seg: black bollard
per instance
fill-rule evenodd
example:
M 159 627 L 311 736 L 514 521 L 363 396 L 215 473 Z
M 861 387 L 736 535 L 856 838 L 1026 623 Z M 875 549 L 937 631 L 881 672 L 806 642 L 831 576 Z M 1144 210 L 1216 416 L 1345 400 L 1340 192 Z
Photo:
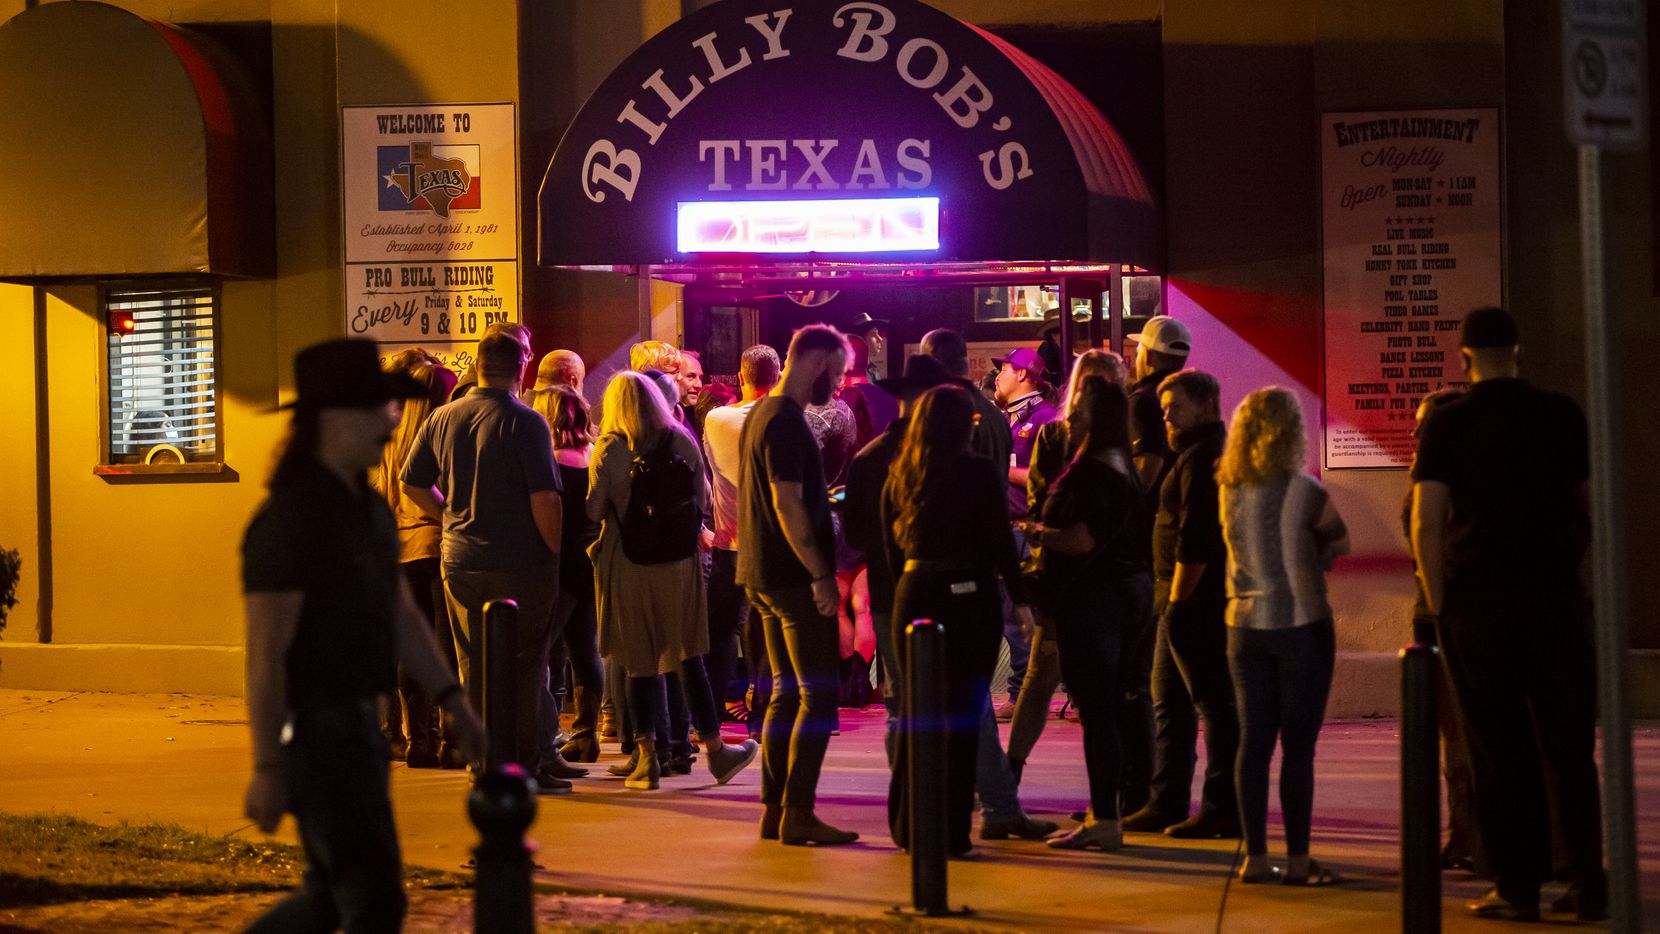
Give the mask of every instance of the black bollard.
M 524 833 L 534 819 L 537 807 L 535 788 L 525 771 L 515 763 L 490 769 L 479 779 L 468 797 L 468 814 L 480 834 L 480 845 L 474 850 L 475 864 L 474 934 L 533 934 L 536 928 L 533 904 L 531 849 L 524 842 Z
M 1412 934 L 1436 934 L 1441 926 L 1439 730 L 1437 712 L 1439 650 L 1432 644 L 1416 643 L 1402 649 L 1401 790 L 1402 931 Z
M 909 836 L 914 910 L 932 917 L 949 914 L 947 891 L 947 836 L 945 712 L 944 691 L 944 629 L 938 622 L 917 619 L 907 627 L 908 671 L 905 679 L 908 696 L 908 758 Z
M 485 603 L 482 649 L 484 660 L 483 718 L 486 728 L 488 747 L 486 770 L 491 771 L 514 760 L 515 750 L 514 658 L 516 639 L 518 606 L 514 600 L 500 599 Z

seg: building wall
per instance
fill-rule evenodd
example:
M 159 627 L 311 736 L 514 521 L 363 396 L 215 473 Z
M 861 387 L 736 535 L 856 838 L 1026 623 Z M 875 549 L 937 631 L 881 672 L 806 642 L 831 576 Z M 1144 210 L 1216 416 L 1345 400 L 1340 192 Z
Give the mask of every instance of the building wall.
M 440 0 L 410 0 L 389 17 L 382 5 L 313 0 L 122 0 L 134 13 L 180 24 L 270 22 L 278 274 L 271 282 L 225 282 L 221 312 L 222 444 L 231 475 L 220 482 L 178 479 L 115 483 L 92 474 L 99 455 L 99 345 L 104 336 L 93 285 L 53 288 L 45 293 L 44 409 L 50 417 L 49 472 L 37 475 L 34 456 L 36 430 L 34 289 L 0 285 L 0 340 L 14 350 L 9 391 L 0 402 L 0 429 L 22 456 L 0 459 L 0 547 L 18 547 L 25 572 L 0 650 L 0 687 L 241 692 L 243 640 L 237 547 L 246 521 L 258 502 L 287 418 L 269 412 L 290 386 L 290 361 L 299 347 L 343 334 L 340 228 L 339 108 L 342 104 L 465 101 L 519 101 L 519 4 L 512 0 L 476 0 L 466 6 L 466 28 L 447 30 L 441 50 L 428 31 L 409 24 L 451 22 L 458 8 Z M 641 0 L 639 11 L 608 3 L 601 18 L 596 4 L 568 0 L 566 12 L 581 11 L 589 36 L 605 36 L 616 52 L 585 63 L 581 72 L 556 72 L 541 88 L 542 96 L 565 100 L 568 115 L 614 63 L 678 12 L 658 0 Z M 43 645 L 38 493 L 43 475 L 50 480 L 50 552 L 55 567 L 49 645 Z M 548 43 L 574 49 L 606 46 L 602 41 L 575 42 L 568 22 L 540 23 Z M 622 321 L 633 331 L 634 290 L 603 281 L 570 290 L 627 296 Z M 534 201 L 522 224 L 527 233 L 522 262 L 534 263 Z M 0 0 L 0 21 L 24 11 L 21 0 Z M 527 318 L 547 317 L 550 303 L 527 304 Z M 524 184 L 532 200 L 540 172 L 526 172 Z
M 44 354 L 18 353 L 20 389 L 32 388 L 36 364 L 45 369 L 44 405 L 50 419 L 50 439 L 39 452 L 50 471 L 36 475 L 32 462 L 11 464 L 0 497 L 1 535 L 6 542 L 27 540 L 20 606 L 13 612 L 0 662 L 0 684 L 10 686 L 101 687 L 162 690 L 187 688 L 239 692 L 241 630 L 236 548 L 242 521 L 257 501 L 278 427 L 260 412 L 276 399 L 272 283 L 225 283 L 221 311 L 221 438 L 231 483 L 173 478 L 119 483 L 93 476 L 100 449 L 100 344 L 105 338 L 95 288 L 89 285 L 44 289 L 45 330 L 37 336 L 31 312 L 34 290 L 10 285 L 0 290 L 0 317 L 6 322 L 8 345 L 25 350 L 44 337 Z M 200 22 L 264 19 L 269 4 L 130 4 L 139 15 Z M 48 478 L 52 571 L 50 628 L 43 610 L 37 479 Z M 4 430 L 33 449 L 36 397 L 24 390 L 0 407 Z M 317 186 L 315 180 L 296 176 L 294 160 L 278 162 L 279 185 L 296 192 Z M 303 197 L 287 200 L 278 222 L 294 225 L 294 209 Z M 0 5 L 3 18 L 22 12 L 22 3 Z M 273 35 L 274 55 L 290 44 L 284 35 Z M 282 141 L 292 148 L 301 141 L 290 132 Z M 49 634 L 50 646 L 31 645 Z
M 0 545 L 22 550 L 26 572 L 0 654 L 0 686 L 239 691 L 241 628 L 235 544 L 262 488 L 284 419 L 265 413 L 289 385 L 289 361 L 300 346 L 342 333 L 338 121 L 340 104 L 511 100 L 519 104 L 523 305 L 539 351 L 568 345 L 590 360 L 590 396 L 640 333 L 643 307 L 653 331 L 674 329 L 665 315 L 678 296 L 617 274 L 535 268 L 536 190 L 565 125 L 600 81 L 642 42 L 699 0 L 625 2 L 479 0 L 466 6 L 467 28 L 447 30 L 441 52 L 418 23 L 445 23 L 458 9 L 444 0 L 409 0 L 394 15 L 361 0 L 123 0 L 128 9 L 175 22 L 271 22 L 279 275 L 274 281 L 225 284 L 222 322 L 224 365 L 223 440 L 233 482 L 110 483 L 91 474 L 97 455 L 97 359 L 101 331 L 90 286 L 55 289 L 45 295 L 45 332 L 36 334 L 33 290 L 0 285 L 0 342 L 14 349 L 10 390 L 0 402 L 0 431 L 21 453 L 34 447 L 38 409 L 50 417 L 46 454 L 0 459 Z M 943 10 L 983 25 L 1162 21 L 1169 310 L 1193 325 L 1198 346 L 1193 363 L 1224 373 L 1224 405 L 1269 382 L 1297 388 L 1313 425 L 1319 410 L 1321 316 L 1317 122 L 1321 111 L 1426 106 L 1503 106 L 1506 125 L 1508 298 L 1529 337 L 1527 369 L 1538 382 L 1584 397 L 1572 153 L 1561 140 L 1555 32 L 1530 25 L 1555 19 L 1546 0 L 1445 5 L 1422 0 L 1380 6 L 1347 0 L 1239 3 L 1222 0 L 933 0 Z M 1395 694 L 1392 651 L 1406 640 L 1411 571 L 1397 519 L 1407 480 L 1403 471 L 1329 471 L 1324 478 L 1352 529 L 1356 552 L 1331 578 L 1342 656 L 1334 713 L 1388 712 Z M 1617 188 L 1610 264 L 1626 400 L 1640 399 L 1660 344 L 1651 285 L 1647 163 L 1630 158 L 1611 161 Z M 1653 553 L 1660 530 L 1660 493 L 1640 481 L 1642 467 L 1660 455 L 1660 433 L 1631 409 L 1625 462 L 1632 554 Z M 1634 645 L 1660 650 L 1660 577 L 1631 562 Z M 39 481 L 50 481 L 52 646 L 36 646 L 42 604 Z M 0 0 L 0 19 L 22 12 L 23 0 Z M 36 338 L 47 344 L 36 381 Z
M 1557 30 L 1538 26 L 1557 21 L 1559 7 L 1545 0 L 1513 0 L 1505 5 L 1507 131 L 1504 154 L 1512 187 L 1507 206 L 1507 297 L 1523 331 L 1522 368 L 1528 378 L 1586 401 L 1587 393 L 1576 152 L 1565 139 Z M 1631 645 L 1629 687 L 1633 709 L 1639 716 L 1660 717 L 1660 579 L 1654 555 L 1660 554 L 1660 488 L 1647 477 L 1660 455 L 1660 421 L 1649 411 L 1655 373 L 1660 372 L 1660 317 L 1656 293 L 1652 155 L 1637 153 L 1604 156 L 1607 311 L 1613 337 L 1612 369 L 1615 422 L 1614 464 L 1622 477 L 1609 493 L 1623 519 L 1626 560 L 1621 568 Z M 1651 75 L 1655 44 L 1650 42 Z

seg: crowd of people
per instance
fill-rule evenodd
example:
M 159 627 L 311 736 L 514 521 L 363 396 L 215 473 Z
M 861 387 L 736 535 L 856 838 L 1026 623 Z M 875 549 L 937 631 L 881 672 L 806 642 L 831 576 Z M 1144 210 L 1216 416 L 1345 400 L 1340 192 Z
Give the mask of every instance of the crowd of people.
M 1316 750 L 1337 648 L 1324 577 L 1349 540 L 1331 496 L 1307 470 L 1307 428 L 1295 393 L 1275 386 L 1249 392 L 1224 424 L 1217 377 L 1187 365 L 1194 338 L 1182 321 L 1160 316 L 1145 324 L 1132 360 L 1090 349 L 1061 372 L 1043 353 L 1021 348 L 1000 359 L 986 392 L 970 378 L 967 341 L 952 329 L 930 331 L 896 377 L 876 378 L 867 337 L 816 323 L 796 330 L 783 357 L 766 344 L 742 352 L 735 385 L 707 380 L 698 354 L 645 340 L 605 386 L 594 418 L 582 358 L 564 349 L 544 355 L 527 390 L 532 335 L 521 324 L 496 325 L 479 342 L 473 371 L 457 375 L 421 349 L 399 353 L 382 373 L 350 375 L 351 340 L 301 353 L 294 436 L 245 545 L 256 762 L 287 763 L 306 743 L 276 743 L 284 708 L 298 737 L 314 720 L 325 738 L 364 729 L 365 699 L 382 690 L 397 697 L 375 737 L 412 768 L 459 768 L 479 763 L 480 630 L 487 601 L 517 602 L 512 758 L 544 794 L 569 793 L 610 741 L 629 757 L 609 770 L 642 791 L 703 764 L 721 785 L 760 758 L 761 840 L 832 846 L 859 839 L 817 814 L 819 776 L 842 706 L 886 705 L 890 835 L 909 848 L 907 624 L 922 618 L 943 624 L 948 853 L 974 859 L 972 815 L 979 801 L 982 839 L 1039 839 L 1056 848 L 1116 851 L 1130 832 L 1191 839 L 1244 838 L 1240 882 L 1327 886 L 1340 878 L 1310 854 Z M 1444 645 L 1452 714 L 1444 719 L 1454 827 L 1446 858 L 1496 880 L 1476 915 L 1536 918 L 1539 884 L 1554 876 L 1574 883 L 1558 908 L 1596 917 L 1603 895 L 1583 592 L 1564 571 L 1583 553 L 1584 434 L 1577 408 L 1516 380 L 1514 322 L 1495 308 L 1471 314 L 1462 335 L 1471 392 L 1426 398 L 1405 521 L 1419 567 L 1418 635 Z M 1087 805 L 1066 829 L 1025 813 L 1018 787 L 1061 689 L 1082 725 Z M 344 811 L 256 778 L 248 809 L 261 823 L 294 809 L 318 883 L 372 831 L 340 827 Z M 1268 859 L 1270 760 L 1278 745 L 1286 859 Z M 376 620 L 371 635 L 320 634 L 305 620 L 350 611 Z M 331 421 L 355 413 L 372 444 L 331 453 Z M 1003 644 L 1012 663 L 1007 703 L 993 707 L 993 681 Z M 388 810 L 374 823 L 381 868 L 397 853 Z M 347 688 L 341 660 L 369 666 L 373 684 Z M 1197 807 L 1192 792 L 1201 725 L 1207 755 Z M 330 535 L 320 553 L 298 558 L 282 547 Z M 359 802 L 384 774 L 359 762 Z M 369 561 L 395 553 L 399 580 Z M 1518 517 L 1504 510 L 1522 501 L 1545 513 Z M 1530 568 L 1526 593 L 1511 583 L 1517 566 Z M 364 495 L 390 508 L 367 517 Z M 373 578 L 369 597 L 343 592 Z

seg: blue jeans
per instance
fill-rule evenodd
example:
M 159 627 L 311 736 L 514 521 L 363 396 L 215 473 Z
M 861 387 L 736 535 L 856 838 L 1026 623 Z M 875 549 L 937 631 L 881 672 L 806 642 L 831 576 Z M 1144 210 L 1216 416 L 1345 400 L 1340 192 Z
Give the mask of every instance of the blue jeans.
M 1024 815 L 1018 796 L 1018 786 L 1001 742 L 988 692 L 980 725 L 980 737 L 977 749 L 976 770 L 976 789 L 982 809 L 984 820 L 1014 820 Z

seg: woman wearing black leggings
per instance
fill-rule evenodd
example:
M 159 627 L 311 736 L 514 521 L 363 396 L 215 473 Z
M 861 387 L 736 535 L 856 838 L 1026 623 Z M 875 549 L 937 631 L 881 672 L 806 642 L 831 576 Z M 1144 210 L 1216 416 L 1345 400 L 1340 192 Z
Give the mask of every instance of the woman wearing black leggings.
M 1138 476 L 1129 458 L 1128 400 L 1122 388 L 1098 376 L 1083 381 L 1068 417 L 1068 434 L 1076 443 L 1071 463 L 1053 484 L 1042 514 L 1040 559 L 1044 584 L 1054 611 L 1061 672 L 1073 698 L 1084 733 L 1084 754 L 1090 789 L 1090 807 L 1082 825 L 1049 841 L 1056 848 L 1116 850 L 1122 845 L 1119 798 L 1123 766 L 1122 743 L 1118 722 L 1119 699 L 1134 661 L 1125 648 L 1134 645 L 1150 615 L 1152 584 L 1145 556 L 1149 526 Z
M 1032 622 L 1006 505 L 1006 482 L 991 463 L 970 453 L 969 446 L 977 415 L 967 389 L 943 385 L 925 392 L 918 400 L 883 493 L 882 506 L 886 560 L 898 574 L 893 613 L 895 645 L 901 665 L 909 664 L 905 627 L 914 620 L 927 619 L 943 624 L 944 634 L 946 766 L 948 852 L 958 858 L 972 855 L 971 828 L 979 732 L 1002 633 L 1001 597 L 997 585 L 1000 576 L 1015 605 L 1015 615 L 1029 633 Z M 901 848 L 910 847 L 907 733 L 913 726 L 908 708 L 901 718 L 888 802 L 890 831 Z
M 1249 394 L 1238 406 L 1217 471 L 1224 538 L 1227 546 L 1228 657 L 1241 717 L 1241 746 L 1236 762 L 1236 786 L 1247 851 L 1240 879 L 1247 884 L 1281 879 L 1288 884 L 1328 884 L 1337 878 L 1309 856 L 1314 780 L 1314 754 L 1332 677 L 1335 651 L 1333 625 L 1323 577 L 1333 558 L 1349 550 L 1345 526 L 1320 482 L 1301 472 L 1305 459 L 1304 423 L 1295 394 L 1272 386 Z M 1288 857 L 1283 873 L 1268 863 L 1266 831 L 1270 761 L 1277 742 L 1282 751 L 1280 794 Z

